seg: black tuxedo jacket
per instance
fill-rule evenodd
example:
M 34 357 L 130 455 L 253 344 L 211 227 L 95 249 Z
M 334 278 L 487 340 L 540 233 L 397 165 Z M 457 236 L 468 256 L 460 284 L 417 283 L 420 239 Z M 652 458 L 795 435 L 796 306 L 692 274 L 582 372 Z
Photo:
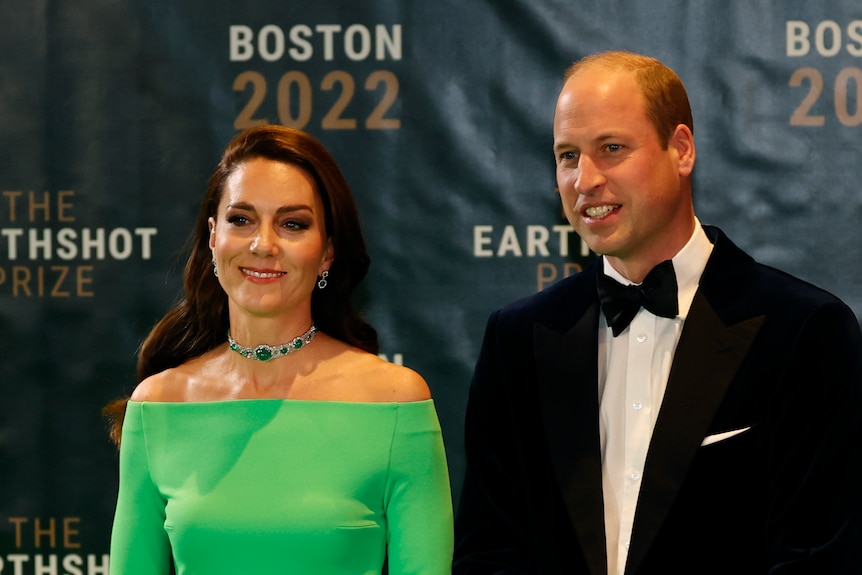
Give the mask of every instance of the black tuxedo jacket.
M 859 493 L 862 489 L 862 437 L 860 433 L 860 369 L 862 338 L 855 313 L 831 294 L 784 273 L 755 262 L 716 228 L 704 227 L 714 246 L 682 332 L 645 464 L 626 568 L 626 574 L 719 574 L 862 573 Z M 490 318 L 470 389 L 466 420 L 467 469 L 457 516 L 454 574 L 607 574 L 598 415 L 597 346 L 599 311 L 596 290 L 597 261 L 582 272 L 494 313 Z M 705 438 L 741 430 L 727 439 L 704 443 Z

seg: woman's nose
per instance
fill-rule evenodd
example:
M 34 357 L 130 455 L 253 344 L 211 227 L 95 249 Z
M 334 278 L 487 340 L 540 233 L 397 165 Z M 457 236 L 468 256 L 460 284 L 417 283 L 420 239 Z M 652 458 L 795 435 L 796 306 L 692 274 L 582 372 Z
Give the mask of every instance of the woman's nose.
M 271 255 L 275 252 L 277 244 L 274 231 L 268 226 L 260 226 L 253 238 L 250 248 L 254 254 L 264 256 Z

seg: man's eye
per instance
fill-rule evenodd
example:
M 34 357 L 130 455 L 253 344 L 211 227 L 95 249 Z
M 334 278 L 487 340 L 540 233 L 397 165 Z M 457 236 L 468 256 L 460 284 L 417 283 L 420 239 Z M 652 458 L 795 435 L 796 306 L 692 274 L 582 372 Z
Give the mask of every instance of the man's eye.
M 608 144 L 606 147 L 607 150 L 611 152 L 616 152 L 622 149 L 622 146 L 618 144 Z
M 577 160 L 579 156 L 580 155 L 576 152 L 568 151 L 570 152 L 563 152 L 560 156 L 562 160 L 570 161 L 573 160 Z

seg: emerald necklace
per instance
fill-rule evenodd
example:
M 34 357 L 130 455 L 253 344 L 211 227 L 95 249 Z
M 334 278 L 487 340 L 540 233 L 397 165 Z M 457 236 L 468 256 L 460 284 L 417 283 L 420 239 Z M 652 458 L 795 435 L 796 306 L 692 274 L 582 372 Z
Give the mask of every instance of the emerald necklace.
M 263 344 L 253 347 L 245 347 L 240 345 L 233 339 L 228 331 L 227 336 L 230 349 L 246 358 L 265 362 L 282 357 L 299 350 L 309 344 L 313 339 L 318 330 L 313 323 L 310 328 L 303 334 L 286 343 L 274 346 Z

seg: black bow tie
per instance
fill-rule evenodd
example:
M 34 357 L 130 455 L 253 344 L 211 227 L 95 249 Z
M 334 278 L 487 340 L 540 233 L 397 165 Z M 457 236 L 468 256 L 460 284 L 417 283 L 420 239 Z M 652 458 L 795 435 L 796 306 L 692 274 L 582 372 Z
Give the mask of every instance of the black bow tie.
M 677 282 L 671 260 L 666 260 L 652 269 L 640 285 L 623 285 L 601 272 L 597 277 L 597 285 L 601 308 L 616 338 L 630 323 L 641 307 L 660 317 L 673 318 L 678 314 Z

